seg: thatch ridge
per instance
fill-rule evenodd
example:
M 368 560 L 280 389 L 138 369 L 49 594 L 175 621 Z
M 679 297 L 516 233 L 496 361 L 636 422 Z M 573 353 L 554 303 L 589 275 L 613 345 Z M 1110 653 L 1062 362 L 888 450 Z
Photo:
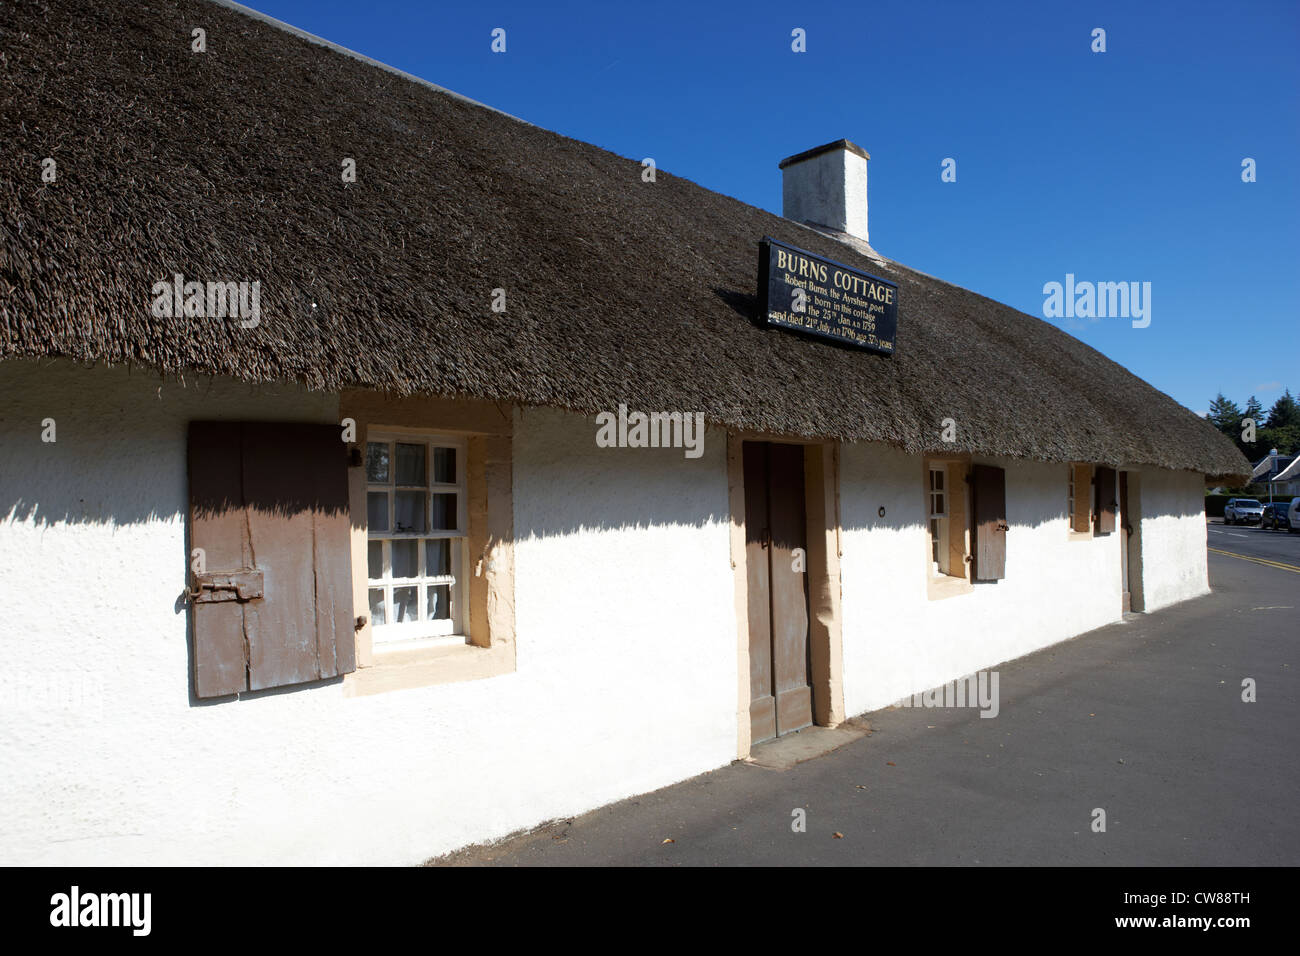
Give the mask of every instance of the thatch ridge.
M 888 441 L 911 452 L 959 450 L 1007 457 L 1190 469 L 1216 478 L 1245 474 L 1249 466 L 1229 440 L 1181 405 L 1052 324 L 887 260 L 873 260 L 828 237 L 660 170 L 654 184 L 642 182 L 640 163 L 438 91 L 204 0 L 157 0 L 105 4 L 98 0 L 9 0 L 0 76 L 0 126 L 7 146 L 0 165 L 0 356 L 50 356 L 299 383 L 312 388 L 462 395 L 590 413 L 617 407 L 701 411 L 716 424 L 794 436 Z M 897 351 L 890 359 L 764 327 L 755 316 L 757 241 L 765 234 L 889 279 L 901 286 Z M 261 323 L 252 329 L 214 319 L 157 318 L 150 313 L 151 285 L 180 271 L 188 280 L 261 280 Z M 357 159 L 357 183 L 341 183 L 342 158 Z M 206 29 L 207 53 L 190 52 L 190 30 Z M 58 181 L 41 182 L 42 158 L 57 160 Z M 943 418 L 957 421 L 957 443 L 940 442 Z M 492 289 L 505 288 L 507 313 L 491 312 Z

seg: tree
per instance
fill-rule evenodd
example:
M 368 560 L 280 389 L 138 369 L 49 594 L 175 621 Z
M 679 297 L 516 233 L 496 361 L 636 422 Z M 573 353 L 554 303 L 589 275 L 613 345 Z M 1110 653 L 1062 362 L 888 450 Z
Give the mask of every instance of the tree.
M 1242 414 L 1244 418 L 1252 419 L 1255 422 L 1257 427 L 1264 425 L 1264 413 L 1262 405 L 1253 394 L 1248 400 L 1247 404 Z
M 1227 398 L 1220 392 L 1212 402 L 1205 418 L 1223 433 L 1240 440 L 1242 411 L 1238 405 Z
M 1268 419 L 1265 424 L 1270 428 L 1283 428 L 1291 426 L 1300 426 L 1300 407 L 1292 396 L 1288 388 L 1284 393 L 1274 404 L 1270 410 Z
M 1300 454 L 1300 407 L 1288 389 L 1271 407 L 1265 427 L 1260 430 L 1259 435 L 1264 451 L 1276 448 L 1281 455 Z

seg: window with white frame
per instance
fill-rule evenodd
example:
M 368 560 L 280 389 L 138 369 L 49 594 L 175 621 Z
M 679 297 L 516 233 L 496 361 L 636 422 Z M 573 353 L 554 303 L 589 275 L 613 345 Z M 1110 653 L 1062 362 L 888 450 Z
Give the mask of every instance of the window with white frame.
M 949 574 L 949 518 L 946 481 L 947 468 L 943 465 L 933 465 L 929 467 L 928 503 L 928 514 L 931 540 L 932 572 L 936 574 Z
M 401 641 L 466 635 L 467 593 L 463 570 L 466 564 L 467 531 L 465 482 L 466 446 L 462 439 L 433 435 L 372 433 L 368 438 L 366 454 L 368 561 L 367 584 L 373 639 L 376 645 Z

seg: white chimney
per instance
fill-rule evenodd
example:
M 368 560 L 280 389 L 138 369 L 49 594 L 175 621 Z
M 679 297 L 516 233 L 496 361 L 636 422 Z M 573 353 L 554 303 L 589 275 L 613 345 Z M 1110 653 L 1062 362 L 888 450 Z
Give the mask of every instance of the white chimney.
M 868 228 L 867 173 L 868 153 L 860 147 L 843 139 L 786 158 L 778 164 L 783 172 L 783 216 L 813 226 L 845 233 L 864 242 L 869 242 Z

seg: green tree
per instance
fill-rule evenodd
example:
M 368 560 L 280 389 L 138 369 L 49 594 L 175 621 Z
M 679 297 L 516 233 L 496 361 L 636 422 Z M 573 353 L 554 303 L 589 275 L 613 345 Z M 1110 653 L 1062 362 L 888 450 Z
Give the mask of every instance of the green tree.
M 1252 395 L 1248 400 L 1247 404 L 1242 414 L 1243 418 L 1248 418 L 1254 420 L 1257 426 L 1264 425 L 1264 412 L 1263 407 L 1256 396 Z
M 1211 403 L 1209 410 L 1205 416 L 1208 421 L 1226 435 L 1240 439 L 1242 411 L 1236 403 L 1228 399 L 1220 392 Z
M 1270 410 L 1266 425 L 1270 428 L 1279 428 L 1291 426 L 1300 426 L 1300 407 L 1292 396 L 1288 388 L 1284 393 L 1274 404 Z
M 1280 455 L 1300 454 L 1300 407 L 1288 389 L 1271 407 L 1265 427 L 1259 431 L 1260 446 L 1265 452 L 1276 447 Z

